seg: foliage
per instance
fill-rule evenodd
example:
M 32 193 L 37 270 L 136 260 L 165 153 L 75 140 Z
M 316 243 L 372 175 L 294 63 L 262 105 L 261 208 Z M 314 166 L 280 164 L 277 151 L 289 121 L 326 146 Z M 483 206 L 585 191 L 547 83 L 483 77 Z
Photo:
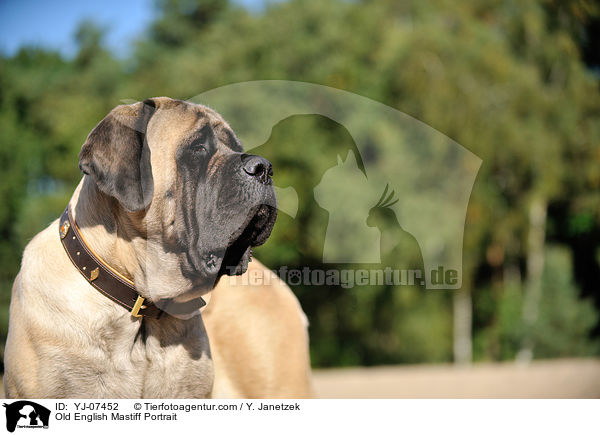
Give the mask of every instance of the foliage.
M 481 157 L 483 162 L 469 205 L 465 235 L 465 284 L 474 296 L 475 358 L 480 359 L 513 359 L 522 336 L 521 315 L 525 269 L 528 206 L 533 197 L 542 196 L 549 201 L 548 238 L 563 248 L 548 251 L 540 313 L 534 332 L 537 357 L 590 355 L 599 353 L 592 331 L 598 321 L 597 306 L 578 297 L 597 290 L 597 248 L 600 242 L 600 103 L 597 79 L 580 60 L 581 29 L 595 12 L 592 1 L 468 1 L 293 1 L 271 4 L 261 13 L 251 13 L 226 1 L 165 0 L 158 3 L 158 16 L 127 59 L 118 59 L 103 47 L 103 29 L 85 21 L 75 35 L 80 49 L 72 60 L 51 51 L 25 46 L 16 56 L 0 58 L 0 187 L 4 206 L 0 208 L 0 285 L 2 313 L 6 313 L 9 288 L 18 270 L 19 256 L 28 240 L 58 216 L 79 178 L 76 155 L 88 132 L 113 107 L 123 100 L 165 95 L 185 99 L 224 84 L 260 79 L 284 79 L 319 83 L 364 95 L 408 113 L 439 130 Z M 311 287 L 293 286 L 309 316 L 313 364 L 321 366 L 447 361 L 452 359 L 452 294 L 428 292 L 416 287 Z M 327 213 L 315 203 L 312 192 L 325 171 L 354 147 L 344 128 L 331 120 L 309 115 L 289 118 L 274 128 L 270 141 L 253 150 L 274 161 L 276 186 L 293 186 L 299 197 L 299 215 L 294 219 L 282 213 L 270 241 L 256 253 L 270 268 L 320 266 Z M 5 336 L 7 317 L 2 315 L 1 335 Z M 588 264 L 586 271 L 576 264 Z

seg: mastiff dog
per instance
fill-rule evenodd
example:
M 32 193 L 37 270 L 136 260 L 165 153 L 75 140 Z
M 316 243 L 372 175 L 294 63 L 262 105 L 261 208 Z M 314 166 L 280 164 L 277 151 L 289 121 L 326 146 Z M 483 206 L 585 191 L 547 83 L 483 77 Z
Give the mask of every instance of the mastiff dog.
M 116 107 L 91 131 L 81 149 L 79 166 L 84 175 L 62 216 L 30 241 L 24 252 L 21 269 L 13 285 L 8 336 L 5 351 L 4 390 L 8 398 L 180 398 L 235 397 L 242 398 L 307 397 L 312 395 L 306 318 L 294 294 L 276 275 L 252 258 L 252 247 L 264 244 L 273 227 L 277 212 L 270 161 L 244 152 L 236 135 L 218 113 L 202 105 L 162 97 Z M 252 280 L 244 280 L 242 274 L 253 274 Z

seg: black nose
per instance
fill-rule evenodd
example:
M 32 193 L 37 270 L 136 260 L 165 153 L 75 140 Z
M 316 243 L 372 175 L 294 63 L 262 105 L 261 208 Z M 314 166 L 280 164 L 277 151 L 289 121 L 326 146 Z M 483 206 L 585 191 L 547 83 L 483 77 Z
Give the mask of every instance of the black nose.
M 268 184 L 271 182 L 271 178 L 273 174 L 272 165 L 268 160 L 262 157 L 256 155 L 252 155 L 244 154 L 242 157 L 242 167 L 245 173 L 253 177 L 256 177 L 257 180 L 264 184 Z

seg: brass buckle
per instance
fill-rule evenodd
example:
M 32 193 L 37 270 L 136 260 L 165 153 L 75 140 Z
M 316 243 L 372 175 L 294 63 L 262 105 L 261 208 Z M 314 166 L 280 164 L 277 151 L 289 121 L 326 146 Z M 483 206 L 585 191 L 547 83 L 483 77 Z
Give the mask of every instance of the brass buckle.
M 145 308 L 147 308 L 143 305 L 142 305 L 145 299 L 142 297 L 138 295 L 137 299 L 131 311 L 131 315 L 134 317 L 138 318 L 143 317 L 143 315 L 139 314 L 140 309 Z

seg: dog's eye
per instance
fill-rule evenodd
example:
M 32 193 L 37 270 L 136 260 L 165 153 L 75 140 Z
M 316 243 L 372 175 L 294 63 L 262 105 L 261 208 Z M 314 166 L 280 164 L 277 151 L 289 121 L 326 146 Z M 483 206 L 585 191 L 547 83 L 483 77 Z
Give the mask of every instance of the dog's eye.
M 207 153 L 208 152 L 205 146 L 200 143 L 193 143 L 190 148 L 191 151 L 195 153 L 203 154 L 203 155 Z

